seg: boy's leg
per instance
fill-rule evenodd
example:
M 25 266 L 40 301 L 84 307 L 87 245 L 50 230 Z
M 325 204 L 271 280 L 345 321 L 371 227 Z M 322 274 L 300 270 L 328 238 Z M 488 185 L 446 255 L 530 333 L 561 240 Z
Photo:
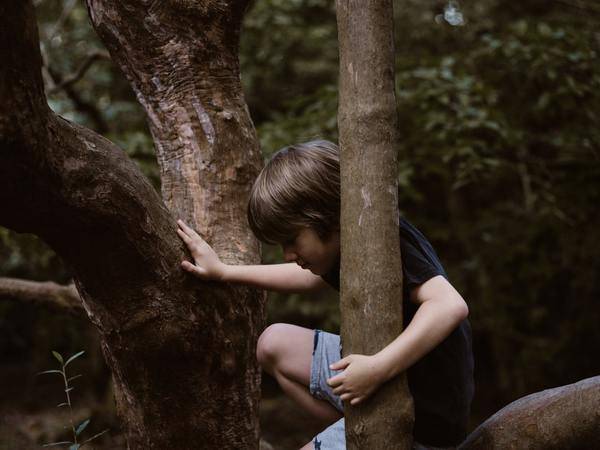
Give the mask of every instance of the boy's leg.
M 276 378 L 281 387 L 287 395 L 293 399 L 312 415 L 322 420 L 324 424 L 329 425 L 344 416 L 328 402 L 317 399 L 311 395 L 309 389 L 311 378 L 311 368 L 315 331 L 290 324 L 275 324 L 268 327 L 260 336 L 257 347 L 257 358 L 263 369 Z

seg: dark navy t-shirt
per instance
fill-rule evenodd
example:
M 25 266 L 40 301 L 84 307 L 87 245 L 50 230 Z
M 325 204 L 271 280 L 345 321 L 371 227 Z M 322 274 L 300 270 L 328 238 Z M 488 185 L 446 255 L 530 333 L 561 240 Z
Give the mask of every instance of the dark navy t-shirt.
M 471 330 L 469 322 L 465 319 L 445 340 L 411 367 L 407 370 L 408 384 L 415 403 L 415 416 L 414 437 L 417 442 L 434 446 L 447 446 L 456 445 L 463 441 L 466 436 L 467 422 L 474 390 L 473 373 L 474 362 L 472 353 Z M 433 248 L 421 232 L 403 218 L 400 222 L 401 253 L 403 276 L 403 310 L 404 328 L 411 321 L 418 308 L 409 298 L 411 289 L 438 275 L 448 278 L 443 267 Z M 329 273 L 321 276 L 327 283 L 339 291 L 339 258 L 338 263 Z

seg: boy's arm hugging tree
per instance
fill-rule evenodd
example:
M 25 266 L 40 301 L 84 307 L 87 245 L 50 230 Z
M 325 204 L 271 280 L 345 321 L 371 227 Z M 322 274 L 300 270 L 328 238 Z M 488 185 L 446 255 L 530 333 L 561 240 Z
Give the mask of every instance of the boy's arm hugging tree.
M 410 300 L 419 307 L 412 321 L 399 337 L 374 356 L 350 355 L 331 365 L 332 370 L 345 370 L 329 380 L 330 386 L 334 387 L 334 393 L 341 396 L 342 400 L 355 404 L 365 399 L 374 392 L 379 385 L 411 366 L 443 340 L 468 314 L 467 304 L 453 286 L 443 276 L 438 275 L 411 290 Z M 202 279 L 245 284 L 271 291 L 284 292 L 316 292 L 328 286 L 321 276 L 314 274 L 295 263 L 259 265 L 228 265 L 222 262 L 216 253 L 197 232 L 180 220 L 178 234 L 187 245 L 195 263 L 186 260 L 181 263 L 183 269 Z
M 345 370 L 329 380 L 329 384 L 335 388 L 333 392 L 341 396 L 342 400 L 357 404 L 373 393 L 379 385 L 406 370 L 439 344 L 468 316 L 468 308 L 464 300 L 452 285 L 443 276 L 439 275 L 430 279 L 421 285 L 411 290 L 411 301 L 419 305 L 417 312 L 405 330 L 391 343 L 375 355 L 370 356 L 358 355 L 350 355 L 331 365 L 334 370 Z

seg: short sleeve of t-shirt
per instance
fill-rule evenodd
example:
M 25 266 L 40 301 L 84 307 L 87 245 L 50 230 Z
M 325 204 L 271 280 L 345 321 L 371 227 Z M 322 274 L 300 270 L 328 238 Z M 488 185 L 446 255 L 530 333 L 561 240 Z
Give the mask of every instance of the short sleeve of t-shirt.
M 400 231 L 401 251 L 404 286 L 409 289 L 422 284 L 434 276 L 441 275 L 447 278 L 446 274 L 440 261 L 434 249 L 422 233 L 406 220 L 402 218 L 400 222 L 399 233 Z M 340 279 L 340 272 L 339 257 L 332 270 L 322 276 L 323 280 L 339 291 Z
M 410 289 L 421 284 L 438 275 L 447 276 L 439 259 L 435 251 L 429 242 L 422 233 L 406 220 L 401 219 L 400 228 L 400 235 L 404 285 Z

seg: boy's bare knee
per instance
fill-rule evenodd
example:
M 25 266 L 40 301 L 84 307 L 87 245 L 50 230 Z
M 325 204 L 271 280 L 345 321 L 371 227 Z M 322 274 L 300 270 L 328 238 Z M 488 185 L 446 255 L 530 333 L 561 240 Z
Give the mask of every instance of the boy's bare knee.
M 314 450 L 314 445 L 312 440 L 311 442 L 310 442 L 303 446 L 300 450 Z
M 280 323 L 276 323 L 269 326 L 263 331 L 258 340 L 256 354 L 258 362 L 266 371 L 271 372 L 271 370 L 275 365 L 280 355 L 282 348 L 281 343 L 284 339 L 286 329 L 289 325 Z

